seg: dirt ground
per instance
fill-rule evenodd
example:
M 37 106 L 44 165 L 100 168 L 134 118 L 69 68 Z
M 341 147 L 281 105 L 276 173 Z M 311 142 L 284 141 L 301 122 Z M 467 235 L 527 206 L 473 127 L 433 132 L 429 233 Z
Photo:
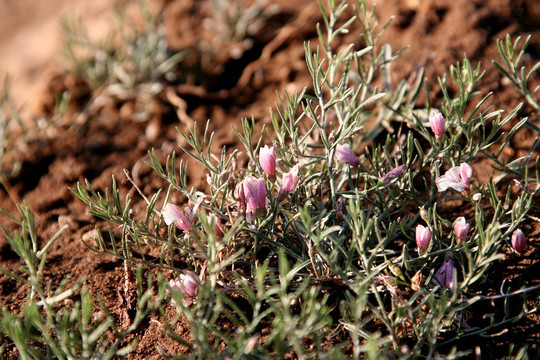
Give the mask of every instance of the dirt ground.
M 122 169 L 128 169 L 143 192 L 150 195 L 165 185 L 144 162 L 148 160 L 147 151 L 153 147 L 163 161 L 181 141 L 175 127 L 185 129 L 195 121 L 201 124 L 210 118 L 210 130 L 216 132 L 214 150 L 238 147 L 239 142 L 231 131 L 229 123 L 238 128 L 242 117 L 254 117 L 259 127 L 270 123 L 269 110 L 277 100 L 276 93 L 291 92 L 310 85 L 310 77 L 304 61 L 303 41 L 316 42 L 315 24 L 321 20 L 318 4 L 314 0 L 273 1 L 279 8 L 254 37 L 252 46 L 238 59 L 226 55 L 215 60 L 214 70 L 204 81 L 178 85 L 167 84 L 161 93 L 144 106 L 151 114 L 147 122 L 134 121 L 140 104 L 134 99 L 122 100 L 112 97 L 97 105 L 88 93 L 87 86 L 59 67 L 58 46 L 61 42 L 57 19 L 59 15 L 77 14 L 72 7 L 76 4 L 98 36 L 107 32 L 110 1 L 47 1 L 47 6 L 31 5 L 34 11 L 28 12 L 30 1 L 0 0 L 0 78 L 6 71 L 10 73 L 13 97 L 19 105 L 24 103 L 38 115 L 50 113 L 55 97 L 66 90 L 82 96 L 73 97 L 68 113 L 73 122 L 64 124 L 47 138 L 30 145 L 27 152 L 17 155 L 22 167 L 19 175 L 8 180 L 12 188 L 11 198 L 4 190 L 0 191 L 0 208 L 15 212 L 13 197 L 26 201 L 35 212 L 41 239 L 47 239 L 66 223 L 69 227 L 51 249 L 45 279 L 57 283 L 68 274 L 75 280 L 85 275 L 89 292 L 101 294 L 114 315 L 121 321 L 126 321 L 124 289 L 118 287 L 125 275 L 122 261 L 87 250 L 79 239 L 88 237 L 96 226 L 106 226 L 90 215 L 86 206 L 71 193 L 69 188 L 87 179 L 95 189 L 102 190 L 111 186 L 111 175 L 118 179 L 123 193 L 130 192 L 136 200 L 135 209 L 144 205 L 126 179 Z M 522 101 L 517 91 L 504 81 L 491 62 L 497 55 L 496 40 L 507 35 L 532 35 L 524 65 L 530 66 L 540 60 L 540 4 L 534 0 L 386 0 L 377 2 L 377 14 L 382 22 L 394 14 L 394 20 L 382 37 L 395 51 L 405 46 L 411 46 L 392 68 L 395 79 L 407 78 L 417 67 L 424 66 L 433 91 L 430 96 L 435 104 L 442 101 L 437 79 L 466 54 L 473 64 L 481 62 L 487 72 L 479 89 L 484 93 L 495 92 L 489 102 L 498 108 L 510 110 Z M 208 35 L 202 25 L 209 12 L 209 1 L 171 0 L 162 2 L 164 23 L 170 49 L 194 47 Z M 512 289 L 539 284 L 540 226 L 528 222 L 526 229 L 530 245 L 523 257 L 510 254 L 496 265 L 497 278 L 487 282 L 494 296 L 499 292 L 498 286 L 506 277 Z M 460 349 L 479 347 L 483 358 L 497 358 L 508 352 L 509 344 L 530 344 L 532 358 L 538 353 L 540 316 L 534 315 L 508 327 L 506 334 L 491 338 L 478 337 L 460 345 Z M 165 339 L 158 324 L 150 321 L 139 333 L 140 343 L 128 358 L 157 359 L 156 343 L 172 353 L 181 351 L 181 347 Z M 17 313 L 26 296 L 26 289 L 4 275 L 0 275 L 0 298 L 3 306 Z M 0 266 L 13 270 L 18 266 L 17 257 L 2 235 L 0 239 Z M 528 130 L 518 132 L 510 150 L 517 155 L 528 150 L 536 135 Z M 189 179 L 194 187 L 204 188 L 205 176 L 194 166 Z M 358 28 L 349 33 L 346 41 L 361 45 Z M 539 291 L 529 294 L 529 305 L 538 305 Z M 193 66 L 202 59 L 194 51 L 189 66 Z M 5 358 L 16 358 L 16 349 L 9 347 Z M 519 116 L 529 116 L 532 110 L 525 105 Z M 473 317 L 471 321 L 484 321 Z

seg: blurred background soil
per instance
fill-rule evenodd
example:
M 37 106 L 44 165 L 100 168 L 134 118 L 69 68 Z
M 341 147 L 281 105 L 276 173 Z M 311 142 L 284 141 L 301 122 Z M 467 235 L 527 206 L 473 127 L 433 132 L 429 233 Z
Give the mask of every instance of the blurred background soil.
M 92 37 L 97 38 L 103 38 L 109 30 L 114 17 L 110 9 L 122 0 L 97 0 L 93 1 L 77 0 L 54 0 L 42 1 L 18 0 L 0 0 L 0 78 L 2 82 L 7 74 L 11 79 L 10 88 L 11 96 L 19 106 L 25 105 L 27 115 L 35 112 L 40 93 L 46 89 L 45 84 L 51 79 L 51 73 L 66 66 L 66 61 L 58 54 L 64 38 L 59 22 L 60 17 L 74 18 L 81 17 L 88 28 Z
M 200 127 L 209 119 L 209 129 L 216 132 L 214 150 L 239 148 L 240 144 L 231 131 L 231 125 L 239 130 L 241 117 L 254 118 L 260 131 L 263 124 L 270 125 L 269 110 L 278 99 L 276 95 L 312 87 L 304 59 L 304 40 L 316 44 L 315 24 L 321 20 L 318 2 L 311 0 L 279 0 L 271 2 L 275 6 L 261 29 L 252 36 L 250 46 L 239 55 L 235 47 L 223 47 L 223 54 L 212 59 L 203 80 L 189 76 L 184 83 L 162 83 L 162 90 L 149 98 L 115 96 L 109 93 L 91 94 L 88 83 L 70 73 L 59 53 L 63 38 L 58 19 L 62 16 L 72 18 L 81 17 L 93 37 L 99 38 L 110 32 L 113 5 L 133 6 L 124 0 L 67 0 L 29 1 L 0 0 L 0 80 L 9 72 L 11 97 L 27 117 L 51 116 L 56 97 L 67 91 L 73 95 L 63 123 L 43 139 L 27 145 L 26 150 L 12 159 L 22 164 L 19 174 L 9 179 L 10 195 L 3 188 L 0 194 L 0 208 L 15 212 L 14 198 L 26 201 L 36 213 L 36 222 L 43 240 L 47 239 L 66 223 L 69 227 L 51 249 L 45 280 L 57 284 L 66 274 L 76 279 L 87 275 L 86 283 L 91 293 L 100 293 L 120 323 L 127 327 L 133 314 L 127 310 L 135 284 L 124 285 L 125 270 L 121 260 L 92 252 L 85 248 L 80 239 L 91 239 L 95 227 L 106 229 L 107 225 L 89 215 L 86 207 L 67 189 L 87 179 L 95 189 L 102 191 L 110 187 L 112 174 L 118 180 L 123 194 L 130 193 L 135 199 L 134 212 L 142 211 L 144 205 L 122 171 L 126 168 L 147 197 L 166 184 L 144 164 L 149 149 L 154 148 L 162 161 L 183 141 L 174 128 L 185 130 L 196 121 Z M 479 88 L 483 93 L 494 92 L 489 104 L 509 111 L 523 100 L 495 69 L 491 62 L 497 55 L 496 40 L 507 35 L 533 35 L 524 63 L 528 68 L 540 60 L 540 4 L 533 0 L 382 0 L 377 2 L 377 14 L 382 24 L 391 16 L 396 16 L 381 39 L 381 43 L 389 43 L 394 51 L 411 46 L 394 64 L 392 70 L 395 81 L 410 77 L 419 67 L 425 67 L 431 90 L 430 97 L 435 105 L 440 104 L 442 94 L 436 80 L 466 54 L 475 66 L 480 61 L 487 72 Z M 191 71 L 206 61 L 199 45 L 213 37 L 203 25 L 211 13 L 211 1 L 170 0 L 155 2 L 162 11 L 163 26 L 170 50 L 192 49 L 185 63 L 185 71 Z M 490 294 L 497 294 L 503 278 L 514 289 L 538 284 L 540 227 L 536 224 L 525 224 L 531 245 L 523 257 L 517 258 L 509 252 L 507 258 L 496 265 L 488 285 Z M 511 343 L 530 344 L 532 352 L 537 353 L 539 318 L 535 315 L 509 327 L 503 336 L 492 338 L 475 338 L 458 346 L 462 349 L 478 349 L 485 358 L 496 358 L 507 353 Z M 128 358 L 159 358 L 156 354 L 157 344 L 170 353 L 181 352 L 183 348 L 164 337 L 158 322 L 150 321 L 140 331 L 141 342 Z M 0 298 L 3 306 L 17 313 L 26 298 L 26 289 L 4 275 L 0 275 Z M 509 151 L 516 157 L 527 153 L 536 135 L 528 129 L 519 132 Z M 0 240 L 0 266 L 15 271 L 20 261 L 2 236 Z M 193 165 L 189 181 L 195 188 L 205 189 L 205 174 Z M 362 47 L 361 30 L 355 25 L 342 43 Z M 478 181 L 487 181 L 490 170 L 487 162 L 473 163 Z M 539 292 L 529 296 L 530 305 L 537 305 Z M 16 358 L 16 349 L 9 347 L 5 358 Z M 524 105 L 519 116 L 530 116 L 531 109 Z M 500 304 L 484 306 L 483 312 L 494 311 Z M 141 111 L 148 115 L 145 121 L 136 120 Z M 484 323 L 485 319 L 474 317 L 469 322 Z M 180 203 L 186 200 L 174 195 L 171 200 Z M 189 326 L 185 324 L 178 332 L 189 332 Z M 14 229 L 3 216 L 2 222 Z

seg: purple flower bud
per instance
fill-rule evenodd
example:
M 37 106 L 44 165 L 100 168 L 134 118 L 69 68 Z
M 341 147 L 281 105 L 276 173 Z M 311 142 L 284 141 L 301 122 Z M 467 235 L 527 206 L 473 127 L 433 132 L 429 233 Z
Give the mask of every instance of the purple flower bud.
M 431 129 L 436 136 L 437 137 L 439 137 L 444 134 L 445 130 L 445 120 L 443 116 L 440 112 L 434 112 L 433 114 L 429 115 L 429 122 Z
M 527 247 L 527 243 L 526 238 L 522 230 L 518 228 L 513 233 L 511 239 L 511 244 L 514 249 L 519 253 L 523 253 L 526 249 Z
M 380 179 L 381 182 L 386 183 L 400 176 L 407 170 L 407 166 L 405 165 L 400 165 L 387 173 L 382 177 Z
M 275 151 L 273 146 L 269 148 L 266 144 L 264 147 L 260 148 L 259 157 L 259 161 L 262 168 L 265 173 L 270 176 L 274 176 L 276 168 L 276 158 Z
M 299 166 L 300 165 L 296 165 L 288 172 L 283 174 L 283 183 L 282 188 L 281 190 L 285 193 L 291 192 L 295 189 L 298 182 Z
M 447 289 L 454 290 L 455 286 L 454 279 L 454 272 L 455 268 L 452 260 L 446 260 L 441 267 L 436 273 L 435 276 L 438 281 L 441 285 Z
M 418 247 L 422 252 L 427 250 L 428 247 L 430 242 L 432 233 L 428 226 L 426 227 L 420 224 L 416 226 L 416 242 Z
M 454 232 L 458 243 L 467 239 L 468 233 L 470 229 L 470 224 L 467 223 L 464 217 L 459 217 L 456 221 L 454 225 Z
M 465 321 L 467 320 L 463 320 L 460 315 L 456 315 L 455 322 L 460 326 L 468 330 L 472 329 L 472 327 Z
M 358 158 L 350 148 L 348 144 L 338 144 L 336 148 L 336 153 L 335 157 L 337 162 L 350 165 L 351 166 L 357 166 L 361 163 L 360 162 Z

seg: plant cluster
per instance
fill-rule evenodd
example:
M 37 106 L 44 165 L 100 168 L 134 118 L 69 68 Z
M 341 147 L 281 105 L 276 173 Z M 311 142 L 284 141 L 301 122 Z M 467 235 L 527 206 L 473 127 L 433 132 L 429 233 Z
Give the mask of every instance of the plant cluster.
M 240 0 L 211 0 L 209 8 L 209 16 L 203 20 L 203 28 L 209 32 L 209 36 L 203 39 L 199 44 L 199 49 L 201 53 L 201 67 L 206 71 L 211 73 L 218 74 L 224 70 L 219 61 L 220 58 L 241 59 L 245 52 L 250 50 L 253 46 L 255 37 L 264 27 L 268 19 L 275 11 L 277 5 L 273 6 L 269 5 L 267 0 L 256 0 L 252 1 Z
M 17 281 L 28 288 L 26 305 L 21 310 L 21 315 L 17 315 L 2 307 L 0 314 L 0 322 L 1 334 L 10 338 L 17 347 L 20 359 L 112 359 L 132 351 L 137 344 L 137 340 L 129 340 L 128 336 L 137 330 L 147 315 L 158 307 L 165 294 L 164 286 L 161 286 L 161 295 L 156 296 L 153 286 L 152 278 L 148 278 L 148 289 L 143 291 L 142 287 L 138 288 L 137 297 L 137 312 L 132 323 L 126 329 L 118 328 L 103 301 L 99 298 L 99 311 L 96 312 L 93 296 L 88 292 L 83 284 L 85 279 L 78 279 L 72 286 L 67 286 L 70 281 L 70 277 L 65 277 L 58 286 L 54 287 L 51 282 L 44 287 L 44 274 L 48 250 L 67 228 L 65 224 L 40 250 L 36 225 L 33 213 L 28 205 L 24 204 L 18 207 L 21 219 L 3 211 L 2 212 L 16 222 L 21 229 L 12 233 L 2 226 L 1 227 L 11 247 L 23 262 L 16 273 L 0 268 L 1 272 Z M 137 280 L 140 285 L 143 281 L 141 268 L 137 273 Z M 8 343 L 4 341 L 0 348 L 1 355 Z M 74 302 L 70 300 L 77 292 L 79 300 Z M 110 342 L 109 333 L 114 335 L 114 340 Z
M 481 284 L 508 249 L 516 256 L 527 250 L 527 237 L 521 225 L 530 218 L 540 179 L 538 161 L 531 150 L 528 156 L 507 162 L 501 153 L 522 126 L 538 129 L 528 118 L 517 118 L 521 105 L 507 112 L 487 106 L 490 95 L 482 96 L 475 90 L 485 72 L 466 58 L 454 66 L 438 81 L 444 96 L 438 109 L 428 102 L 419 106 L 420 93 L 431 91 L 421 69 L 410 80 L 393 80 L 389 65 L 401 53 L 377 42 L 388 23 L 381 27 L 364 1 L 358 0 L 353 18 L 345 19 L 347 1 L 320 3 L 324 22 L 318 27 L 319 45 L 305 44 L 306 62 L 313 81 L 312 90 L 280 97 L 276 111 L 271 112 L 272 128 L 255 134 L 254 120 L 242 120 L 242 129 L 233 129 L 245 149 L 225 149 L 218 155 L 210 153 L 213 136 L 206 125 L 201 135 L 196 123 L 187 134 L 181 133 L 188 145 L 180 149 L 208 171 L 208 189 L 192 190 L 187 181 L 187 164 L 173 152 L 163 165 L 152 150 L 148 164 L 169 185 L 149 198 L 140 192 L 147 204 L 145 213 L 134 213 L 130 196 L 122 200 L 114 177 L 111 190 L 100 194 L 87 182 L 71 191 L 90 207 L 90 213 L 123 229 L 120 237 L 99 232 L 95 242 L 84 242 L 89 249 L 122 258 L 128 265 L 152 267 L 178 274 L 171 279 L 161 279 L 157 295 L 150 288 L 140 299 L 141 316 L 151 308 L 160 308 L 166 335 L 186 346 L 185 358 L 332 358 L 363 358 L 456 357 L 468 354 L 456 344 L 464 338 L 490 333 L 538 310 L 524 306 L 517 313 L 491 314 L 490 325 L 475 320 L 471 310 L 486 301 L 513 301 L 533 288 L 499 295 L 487 294 Z M 126 351 L 97 342 L 112 322 L 90 325 L 86 314 L 92 306 L 81 292 L 82 304 L 54 318 L 50 292 L 39 287 L 38 252 L 16 235 L 10 241 L 22 258 L 35 257 L 27 263 L 30 286 L 29 307 L 35 310 L 27 319 L 38 317 L 34 298 L 38 297 L 47 316 L 25 321 L 4 311 L 1 321 L 14 323 L 13 328 L 50 334 L 43 346 L 55 354 L 62 341 L 60 318 L 80 322 L 81 342 L 74 343 L 82 354 L 88 334 L 96 332 L 90 347 L 102 351 Z M 499 45 L 506 66 L 496 65 L 538 110 L 527 82 L 540 63 L 529 72 L 518 68 L 526 44 L 508 38 Z M 362 25 L 364 48 L 337 46 L 353 21 Z M 492 160 L 500 174 L 480 183 L 474 165 L 482 158 Z M 190 324 L 189 338 L 175 333 L 174 327 L 181 318 Z M 2 329 L 19 346 L 18 332 L 4 325 Z M 186 205 L 170 202 L 173 191 L 186 198 Z M 177 309 L 176 316 L 167 317 L 165 298 Z M 159 261 L 152 261 L 144 254 L 159 248 Z M 457 206 L 461 216 L 448 217 Z M 527 355 L 525 346 L 517 352 L 518 357 Z M 125 334 L 112 328 L 119 340 Z M 507 124 L 514 124 L 509 131 L 502 131 Z M 247 158 L 247 167 L 237 165 Z
M 119 31 L 111 34 L 104 41 L 96 41 L 91 38 L 87 28 L 83 26 L 81 20 L 71 21 L 62 18 L 61 24 L 65 34 L 65 44 L 62 50 L 65 57 L 72 65 L 72 72 L 86 81 L 93 90 L 106 90 L 108 94 L 125 100 L 137 97 L 150 98 L 158 94 L 162 91 L 164 83 L 176 81 L 178 75 L 177 70 L 178 65 L 189 55 L 187 50 L 172 53 L 168 48 L 164 30 L 160 18 L 151 11 L 149 2 L 144 0 L 137 0 L 138 7 L 142 20 L 142 25 L 121 11 L 116 12 L 117 23 Z
M 3 178 L 11 173 L 16 173 L 17 169 L 15 168 L 10 171 L 6 170 L 4 162 L 6 157 L 10 150 L 15 148 L 15 141 L 14 128 L 19 127 L 24 130 L 24 125 L 15 106 L 11 100 L 9 94 L 9 78 L 5 77 L 3 87 L 0 92 L 0 167 L 1 177 Z

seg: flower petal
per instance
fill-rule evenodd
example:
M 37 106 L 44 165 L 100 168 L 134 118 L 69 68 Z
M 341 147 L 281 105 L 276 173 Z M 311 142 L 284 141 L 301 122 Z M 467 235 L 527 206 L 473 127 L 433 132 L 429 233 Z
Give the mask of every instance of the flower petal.
M 448 170 L 446 173 L 435 180 L 439 192 L 444 191 L 451 187 L 452 188 L 459 192 L 463 191 L 466 185 L 461 181 L 460 174 L 460 166 L 455 166 Z

